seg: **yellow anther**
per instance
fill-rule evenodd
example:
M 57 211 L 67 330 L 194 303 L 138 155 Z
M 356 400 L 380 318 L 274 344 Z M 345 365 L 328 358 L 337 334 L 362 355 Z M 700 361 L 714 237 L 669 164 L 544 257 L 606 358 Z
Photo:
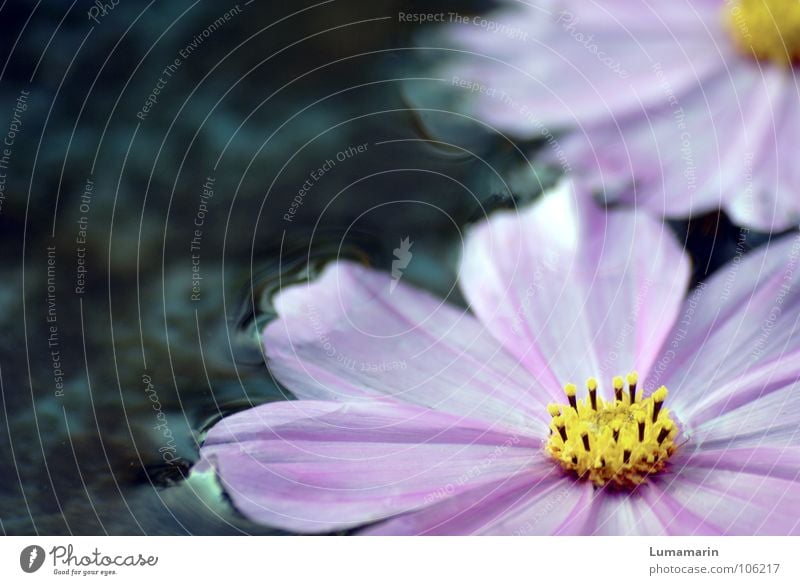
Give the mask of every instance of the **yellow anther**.
M 758 59 L 768 60 L 782 64 L 797 63 L 800 59 L 800 3 L 796 0 L 739 0 L 732 2 L 725 2 L 728 29 L 736 44 L 743 53 Z
M 563 443 L 566 443 L 568 440 L 568 436 L 566 432 L 566 428 L 565 423 L 563 417 L 559 416 L 554 418 L 552 422 L 554 426 L 562 440 Z
M 615 376 L 612 381 L 614 389 L 615 398 L 618 402 L 623 400 L 623 393 L 624 381 L 621 376 Z
M 593 376 L 587 380 L 587 386 L 591 407 L 594 411 L 598 409 L 597 398 L 597 388 L 598 386 L 597 381 Z
M 638 374 L 636 371 L 632 371 L 627 377 L 629 386 L 629 399 L 631 404 L 635 403 L 637 399 L 637 393 L 636 391 L 638 379 Z
M 568 399 L 569 404 L 577 413 L 578 409 L 576 398 L 577 386 L 573 384 L 570 383 L 566 384 L 564 389 Z
M 661 408 L 667 395 L 666 388 L 660 388 L 647 398 L 642 398 L 641 393 L 636 394 L 638 401 L 622 400 L 605 402 L 598 397 L 598 384 L 594 377 L 587 380 L 588 398 L 579 402 L 576 397 L 577 387 L 573 384 L 564 385 L 570 406 L 550 404 L 546 407 L 552 418 L 550 426 L 552 433 L 545 449 L 564 469 L 599 486 L 610 484 L 620 488 L 631 488 L 644 482 L 648 476 L 662 470 L 675 449 L 674 439 L 678 431 L 667 410 Z M 616 375 L 613 380 L 614 391 L 621 396 L 626 379 Z M 636 372 L 627 375 L 627 381 L 634 391 L 637 380 Z
M 666 386 L 662 386 L 653 393 L 652 397 L 653 401 L 652 422 L 655 423 L 658 419 L 661 409 L 666 398 L 668 393 Z
M 644 410 L 639 410 L 635 412 L 635 416 L 638 428 L 638 440 L 641 444 L 645 439 L 646 429 L 646 416 Z

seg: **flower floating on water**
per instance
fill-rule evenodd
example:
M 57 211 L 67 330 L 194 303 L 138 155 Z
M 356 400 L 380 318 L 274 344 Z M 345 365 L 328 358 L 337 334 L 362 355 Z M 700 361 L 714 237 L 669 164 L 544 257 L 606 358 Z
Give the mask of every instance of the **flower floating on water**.
M 724 207 L 738 224 L 766 230 L 800 225 L 800 168 L 796 163 L 796 137 L 800 135 L 800 3 L 795 0 L 686 0 L 632 3 L 624 0 L 538 0 L 514 2 L 506 0 L 503 9 L 488 16 L 495 26 L 490 30 L 462 22 L 446 25 L 444 34 L 424 43 L 449 50 L 456 61 L 439 71 L 451 94 L 464 103 L 455 106 L 502 131 L 521 138 L 545 138 L 542 159 L 582 174 L 588 182 L 616 198 L 669 217 L 682 217 Z M 519 33 L 509 39 L 508 30 Z
M 262 337 L 271 372 L 301 400 L 267 404 L 223 419 L 206 436 L 198 469 L 214 469 L 236 508 L 253 521 L 298 532 L 319 533 L 358 528 L 370 534 L 800 534 L 800 401 L 797 394 L 800 371 L 800 239 L 789 236 L 743 256 L 688 292 L 690 262 L 663 223 L 630 210 L 603 211 L 567 180 L 527 210 L 498 212 L 467 233 L 460 270 L 460 287 L 472 310 L 468 312 L 401 281 L 392 290 L 392 275 L 345 261 L 329 264 L 317 281 L 285 288 L 274 298 L 279 317 L 266 327 Z

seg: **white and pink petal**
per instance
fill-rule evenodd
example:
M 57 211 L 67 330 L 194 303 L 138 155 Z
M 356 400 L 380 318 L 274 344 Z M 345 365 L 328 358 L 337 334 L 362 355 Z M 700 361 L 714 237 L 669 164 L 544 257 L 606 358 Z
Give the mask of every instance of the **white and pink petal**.
M 565 535 L 582 533 L 593 490 L 591 485 L 566 476 L 540 452 L 535 459 L 537 463 L 523 473 L 491 484 L 484 484 L 422 510 L 390 519 L 364 531 L 368 535 Z
M 353 528 L 404 513 L 415 512 L 478 487 L 526 473 L 531 480 L 544 472 L 538 455 L 542 442 L 534 437 L 493 431 L 481 423 L 412 405 L 382 399 L 350 404 L 332 402 L 292 401 L 268 404 L 225 418 L 210 431 L 201 450 L 200 469 L 212 466 L 235 507 L 252 521 L 296 532 L 321 533 Z
M 609 119 L 623 124 L 625 119 L 669 104 L 670 94 L 690 91 L 721 70 L 734 55 L 721 18 L 722 2 L 668 4 L 643 2 L 539 1 L 532 2 L 508 2 L 505 8 L 489 15 L 485 20 L 493 25 L 492 30 L 473 22 L 450 24 L 445 35 L 424 40 L 425 46 L 456 52 L 455 63 L 446 63 L 441 73 L 459 91 L 458 79 L 482 84 L 488 91 L 463 91 L 464 108 L 485 122 L 517 136 L 538 137 L 543 127 L 554 133 L 566 128 L 587 126 Z
M 582 383 L 589 375 L 608 380 L 614 375 L 636 369 L 643 375 L 649 370 L 676 318 L 689 280 L 690 264 L 678 241 L 663 223 L 635 210 L 602 210 L 582 187 L 565 178 L 552 192 L 545 193 L 538 203 L 524 210 L 498 212 L 468 233 L 461 264 L 460 285 L 475 314 L 509 350 L 532 371 L 537 373 L 558 395 L 565 382 Z
M 290 286 L 279 292 L 275 300 L 278 318 L 267 326 L 263 334 L 264 349 L 269 367 L 274 376 L 299 398 L 344 401 L 369 400 L 377 396 L 384 396 L 510 428 L 537 428 L 542 437 L 547 432 L 546 395 L 537 379 L 469 313 L 383 272 L 345 261 L 328 264 L 319 278 L 307 284 Z
M 792 478 L 781 474 L 766 474 L 770 453 L 743 453 L 733 452 L 728 456 L 722 455 L 717 458 L 707 455 L 677 460 L 674 464 L 676 468 L 673 478 L 662 478 L 667 484 L 664 489 L 679 505 L 682 513 L 689 513 L 702 520 L 704 526 L 712 528 L 714 532 L 726 535 L 800 535 L 800 520 L 792 511 L 800 508 L 800 492 L 796 467 Z M 746 457 L 739 464 L 735 463 L 735 457 Z M 796 452 L 792 457 L 796 466 L 797 458 Z
M 800 236 L 788 235 L 778 240 L 770 241 L 760 249 L 738 256 L 689 294 L 681 311 L 681 317 L 666 342 L 657 365 L 645 385 L 652 389 L 664 383 L 670 390 L 670 405 L 690 429 L 700 429 L 711 421 L 733 411 L 738 411 L 739 423 L 743 423 L 758 406 L 756 402 L 777 391 L 788 399 L 800 375 L 800 268 Z M 763 422 L 763 413 L 757 416 Z

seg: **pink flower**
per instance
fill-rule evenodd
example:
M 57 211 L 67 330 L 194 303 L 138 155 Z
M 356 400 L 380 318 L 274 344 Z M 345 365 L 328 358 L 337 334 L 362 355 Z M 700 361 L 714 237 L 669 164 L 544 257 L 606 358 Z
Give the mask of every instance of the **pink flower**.
M 445 64 L 437 72 L 460 109 L 512 137 L 544 140 L 541 160 L 579 174 L 597 190 L 673 219 L 725 207 L 736 223 L 764 230 L 788 228 L 800 224 L 800 165 L 796 164 L 800 119 L 800 92 L 797 73 L 800 60 L 800 4 L 794 0 L 678 0 L 667 2 L 619 0 L 507 0 L 503 9 L 488 16 L 449 23 L 444 34 L 424 42 L 426 46 L 444 49 L 436 53 Z M 431 91 L 431 85 L 414 84 L 412 91 Z M 417 104 L 426 107 L 426 98 L 419 97 Z
M 267 404 L 223 419 L 206 435 L 198 470 L 213 468 L 237 509 L 254 521 L 296 532 L 319 533 L 362 527 L 369 534 L 800 534 L 800 403 L 797 393 L 800 370 L 800 237 L 788 237 L 738 259 L 689 292 L 690 262 L 663 223 L 631 210 L 605 212 L 566 180 L 536 204 L 520 212 L 500 211 L 467 233 L 460 270 L 460 287 L 472 310 L 468 312 L 399 280 L 392 293 L 392 275 L 345 261 L 329 264 L 317 281 L 285 288 L 274 298 L 279 317 L 265 328 L 263 342 L 271 372 L 301 400 Z M 635 369 L 641 377 L 631 406 L 629 382 L 611 380 L 614 373 Z M 589 378 L 590 396 L 573 400 L 574 387 L 564 384 Z

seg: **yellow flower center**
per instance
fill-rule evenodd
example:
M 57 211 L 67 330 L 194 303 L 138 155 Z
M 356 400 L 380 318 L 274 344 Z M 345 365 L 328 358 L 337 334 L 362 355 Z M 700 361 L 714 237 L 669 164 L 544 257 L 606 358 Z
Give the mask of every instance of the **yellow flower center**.
M 599 486 L 610 484 L 616 487 L 630 489 L 644 482 L 647 476 L 661 471 L 676 448 L 674 441 L 678 430 L 667 409 L 662 408 L 668 392 L 664 385 L 645 399 L 637 388 L 638 375 L 633 372 L 627 376 L 627 390 L 622 376 L 614 376 L 613 383 L 615 397 L 613 401 L 605 401 L 597 395 L 598 383 L 594 377 L 587 381 L 588 396 L 581 401 L 576 398 L 577 387 L 569 383 L 565 387 L 568 404 L 548 404 L 548 411 L 552 418 L 550 425 L 551 432 L 545 450 L 566 470 Z
M 800 62 L 800 0 L 726 0 L 726 21 L 734 41 L 743 52 L 756 58 L 786 64 Z

